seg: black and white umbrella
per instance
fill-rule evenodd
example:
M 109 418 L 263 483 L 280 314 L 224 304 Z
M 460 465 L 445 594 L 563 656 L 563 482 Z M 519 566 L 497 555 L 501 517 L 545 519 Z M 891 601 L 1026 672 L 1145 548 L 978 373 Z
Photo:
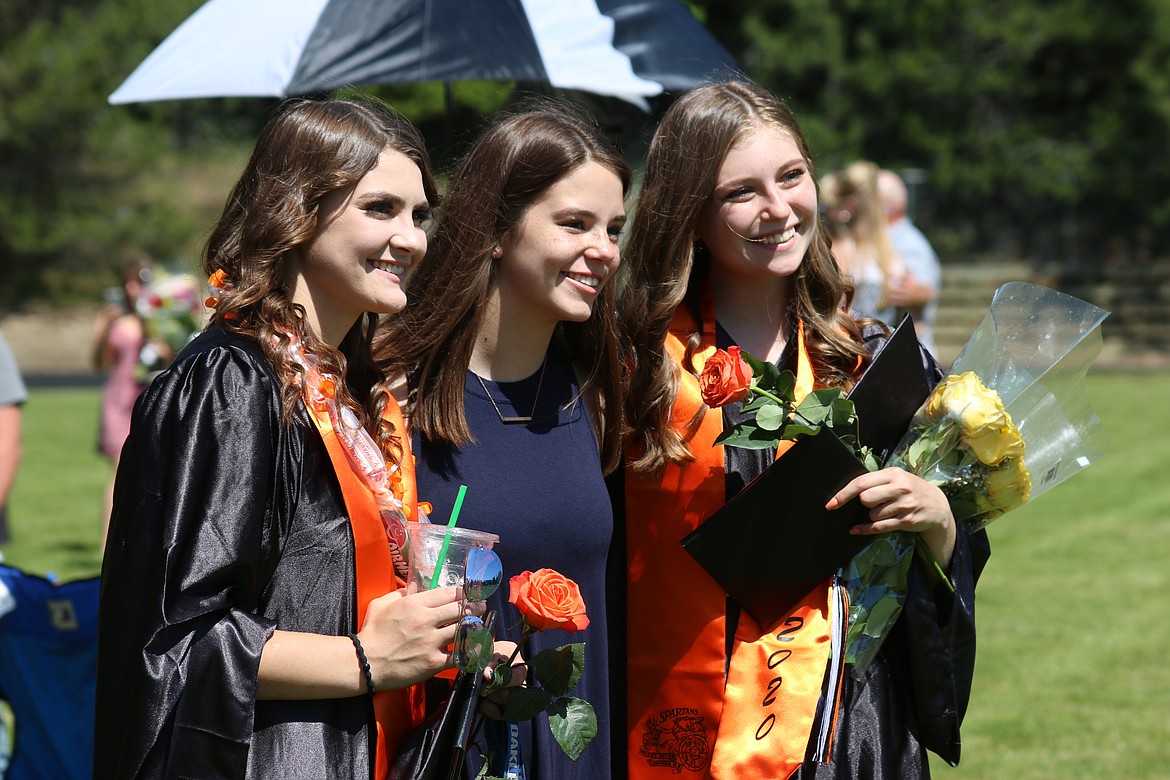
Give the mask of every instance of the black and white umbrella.
M 547 83 L 554 87 L 617 97 L 646 108 L 646 99 L 667 91 L 683 91 L 711 76 L 738 69 L 734 60 L 679 0 L 209 0 L 164 40 L 108 99 L 114 104 L 200 97 L 281 96 L 322 92 L 348 85 L 408 83 L 428 81 L 509 80 Z

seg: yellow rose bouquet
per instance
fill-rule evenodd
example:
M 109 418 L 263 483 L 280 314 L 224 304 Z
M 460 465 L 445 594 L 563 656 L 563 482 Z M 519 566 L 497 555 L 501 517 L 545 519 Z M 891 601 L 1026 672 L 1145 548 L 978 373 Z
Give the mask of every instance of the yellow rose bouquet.
M 1013 281 L 997 290 L 987 315 L 954 362 L 948 376 L 938 384 L 911 421 L 908 430 L 885 464 L 901 467 L 940 487 L 947 497 L 957 524 L 968 532 L 977 532 L 997 517 L 1033 499 L 1088 466 L 1102 454 L 1100 422 L 1084 395 L 1084 377 L 1101 349 L 1100 325 L 1109 312 L 1075 298 L 1042 286 Z M 842 570 L 850 602 L 850 617 L 845 659 L 859 672 L 864 671 L 900 613 L 907 588 L 915 536 L 906 532 L 876 538 Z
M 940 487 L 947 496 L 957 520 L 970 531 L 976 530 L 1000 515 L 1026 502 L 1031 494 L 1031 476 L 1025 462 L 1026 445 L 1019 429 L 996 392 L 986 387 L 973 370 L 952 374 L 939 383 L 914 419 L 903 442 L 893 454 L 888 465 L 901 467 Z

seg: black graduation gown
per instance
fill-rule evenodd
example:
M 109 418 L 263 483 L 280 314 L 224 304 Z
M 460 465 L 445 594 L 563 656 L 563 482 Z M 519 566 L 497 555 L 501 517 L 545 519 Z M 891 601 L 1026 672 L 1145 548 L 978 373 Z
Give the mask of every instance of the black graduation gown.
M 373 713 L 368 697 L 311 701 L 255 701 L 261 649 L 275 628 L 341 636 L 357 630 L 353 535 L 326 448 L 303 406 L 291 424 L 282 423 L 278 379 L 256 342 L 212 328 L 197 338 L 140 398 L 119 467 L 101 587 L 94 774 L 96 778 L 365 778 L 371 775 Z
M 949 573 L 956 591 L 953 596 L 943 585 L 931 583 L 925 565 L 915 556 L 903 612 L 861 681 L 847 672 L 842 693 L 842 703 L 829 764 L 807 763 L 793 776 L 799 780 L 894 778 L 902 780 L 931 777 L 926 751 L 931 750 L 953 767 L 960 762 L 960 728 L 970 696 L 975 659 L 974 587 L 990 552 L 985 531 L 972 535 L 959 530 Z
M 960 759 L 960 726 L 969 700 L 975 661 L 974 588 L 990 552 L 985 531 L 970 535 L 959 528 L 949 574 L 956 594 L 931 581 L 924 563 L 914 555 L 904 610 L 862 679 L 856 679 L 851 668 L 845 675 L 838 718 L 829 764 L 807 761 L 793 776 L 794 780 L 866 779 L 911 780 L 930 777 L 927 750 L 932 751 L 954 767 Z M 726 447 L 728 496 L 735 493 L 770 464 L 770 452 Z M 867 325 L 862 332 L 869 353 L 876 353 L 886 341 L 885 329 Z M 925 349 L 922 358 L 933 385 L 943 377 L 943 371 Z M 791 348 L 780 358 L 779 365 L 794 370 L 795 354 Z M 739 406 L 724 407 L 725 425 L 735 423 Z M 729 642 L 739 608 L 729 600 Z M 724 348 L 732 342 L 720 327 L 716 342 Z M 819 727 L 815 722 L 809 742 L 809 756 L 814 748 Z

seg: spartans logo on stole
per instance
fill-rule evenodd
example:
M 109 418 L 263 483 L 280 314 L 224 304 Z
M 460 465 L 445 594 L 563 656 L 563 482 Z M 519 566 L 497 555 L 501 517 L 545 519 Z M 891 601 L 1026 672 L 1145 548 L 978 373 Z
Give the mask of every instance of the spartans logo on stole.
M 711 750 L 703 723 L 704 718 L 696 708 L 675 708 L 660 712 L 646 721 L 640 752 L 651 766 L 669 767 L 677 773 L 684 769 L 694 772 L 702 771 L 710 762 Z

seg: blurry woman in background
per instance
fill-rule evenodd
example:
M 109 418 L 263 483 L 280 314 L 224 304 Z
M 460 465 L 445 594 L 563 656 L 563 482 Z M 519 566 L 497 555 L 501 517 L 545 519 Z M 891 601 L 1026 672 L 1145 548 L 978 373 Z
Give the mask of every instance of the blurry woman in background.
M 833 236 L 832 250 L 844 276 L 852 280 L 854 291 L 851 309 L 857 316 L 876 318 L 891 327 L 896 326 L 899 313 L 889 300 L 890 286 L 905 274 L 905 267 L 889 239 L 886 216 L 878 191 L 879 167 L 870 161 L 858 161 L 837 172 L 826 175 L 821 183 L 821 197 L 826 219 Z
M 152 264 L 146 256 L 140 256 L 127 261 L 120 270 L 121 288 L 111 288 L 111 298 L 101 311 L 94 327 L 92 343 L 92 363 L 97 370 L 110 372 L 102 390 L 98 450 L 112 462 L 112 473 L 103 501 L 101 535 L 101 544 L 104 549 L 111 508 L 114 480 L 123 444 L 129 432 L 133 406 L 146 385 L 136 371 L 142 350 L 147 342 L 145 326 L 136 308 L 139 295 L 153 277 Z

